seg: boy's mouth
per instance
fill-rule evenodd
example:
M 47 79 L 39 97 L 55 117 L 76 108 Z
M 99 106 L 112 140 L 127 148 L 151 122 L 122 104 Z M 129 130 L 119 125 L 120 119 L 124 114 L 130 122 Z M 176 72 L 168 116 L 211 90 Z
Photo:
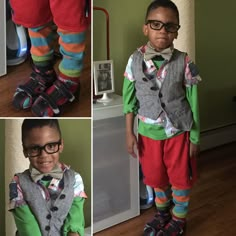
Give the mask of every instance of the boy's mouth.
M 46 165 L 51 164 L 51 161 L 42 161 L 44 162 L 39 162 L 40 165 Z

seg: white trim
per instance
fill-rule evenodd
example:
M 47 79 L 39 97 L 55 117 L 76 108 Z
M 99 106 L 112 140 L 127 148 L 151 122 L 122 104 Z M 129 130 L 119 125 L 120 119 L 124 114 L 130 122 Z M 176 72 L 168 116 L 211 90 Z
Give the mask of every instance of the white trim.
M 91 227 L 87 227 L 86 229 L 85 227 L 85 235 L 83 236 L 91 236 Z
M 201 131 L 200 139 L 200 143 L 201 151 L 207 150 L 208 149 L 215 148 L 215 147 L 236 141 L 236 124 L 233 124 L 218 128 L 215 129 L 202 132 Z
M 0 63 L 0 76 L 1 76 L 5 75 L 7 71 L 6 54 L 6 1 L 1 1 L 0 4 L 0 20 L 1 24 L 0 25 L 0 56 L 1 54 Z

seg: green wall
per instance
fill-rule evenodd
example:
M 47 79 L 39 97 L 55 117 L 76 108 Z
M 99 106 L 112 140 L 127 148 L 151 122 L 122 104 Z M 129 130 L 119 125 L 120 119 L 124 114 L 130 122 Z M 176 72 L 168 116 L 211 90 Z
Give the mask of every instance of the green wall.
M 86 227 L 91 225 L 91 198 L 92 200 L 91 191 L 91 129 L 91 121 L 88 119 L 61 119 L 59 120 L 64 141 L 64 148 L 63 152 L 60 157 L 61 161 L 69 165 L 76 171 L 80 173 L 83 179 L 86 193 L 88 198 L 85 202 L 85 215 Z M 0 176 L 1 186 L 4 186 L 4 143 L 5 125 L 4 120 L 0 119 Z M 0 235 L 5 235 L 5 204 L 0 204 Z M 0 191 L 0 202 L 3 203 L 5 202 L 4 197 L 4 191 Z
M 226 125 L 231 123 L 235 123 L 236 117 L 236 102 L 232 102 L 233 96 L 236 96 L 236 80 L 234 70 L 235 66 L 236 40 L 236 34 L 235 25 L 236 17 L 235 12 L 236 6 L 236 2 L 232 0 L 228 0 L 226 5 L 222 5 L 221 1 L 216 1 L 210 0 L 206 1 L 202 0 L 195 0 L 196 10 L 196 57 L 197 63 L 200 69 L 203 80 L 200 87 L 200 100 L 202 128 L 207 129 Z
M 200 115 L 201 121 L 201 130 L 207 130 L 230 124 L 235 123 L 236 113 L 236 102 L 232 102 L 232 97 L 236 95 L 236 81 L 234 71 L 235 64 L 236 40 L 236 32 L 234 24 L 236 17 L 235 12 L 236 2 L 232 0 L 227 1 L 227 5 L 223 8 L 219 1 L 213 1 L 195 0 L 195 7 L 196 37 L 196 62 L 200 70 L 200 73 L 203 80 L 199 86 Z M 110 58 L 114 60 L 115 88 L 116 93 L 121 94 L 122 90 L 123 75 L 128 58 L 132 52 L 146 40 L 142 33 L 142 26 L 145 13 L 147 6 L 151 1 L 122 0 L 118 1 L 104 0 L 94 0 L 94 6 L 103 7 L 107 9 L 110 15 Z M 94 11 L 94 55 L 94 60 L 102 60 L 106 59 L 105 37 L 105 19 L 104 14 L 99 11 Z
M 146 40 L 142 32 L 142 26 L 144 21 L 145 15 L 146 1 L 124 0 L 114 1 L 116 0 L 94 0 L 94 6 L 100 7 L 104 7 L 108 12 L 110 16 L 110 57 L 114 62 L 114 69 L 115 89 L 116 93 L 121 94 L 122 89 L 123 77 L 124 70 L 129 57 L 136 48 Z M 106 20 L 103 12 L 95 10 L 94 12 L 94 20 L 93 33 L 94 37 L 93 42 L 93 54 L 94 60 L 106 60 L 106 48 L 105 44 L 106 40 L 105 35 L 106 37 L 105 24 Z
M 88 120 L 72 119 L 61 119 L 60 122 L 61 129 L 64 140 L 64 149 L 61 155 L 61 161 L 72 167 L 75 171 L 79 172 L 83 179 L 85 187 L 85 191 L 88 197 L 85 203 L 85 216 L 86 226 L 90 226 L 91 222 L 91 198 L 92 200 L 91 191 L 91 121 L 87 119 Z
M 1 204 L 0 205 L 0 235 L 4 236 L 5 234 L 5 192 L 3 191 L 5 182 L 4 171 L 4 163 L 5 149 L 4 144 L 5 126 L 5 121 L 2 119 L 0 119 L 0 185 L 2 190 L 0 192 L 0 200 Z

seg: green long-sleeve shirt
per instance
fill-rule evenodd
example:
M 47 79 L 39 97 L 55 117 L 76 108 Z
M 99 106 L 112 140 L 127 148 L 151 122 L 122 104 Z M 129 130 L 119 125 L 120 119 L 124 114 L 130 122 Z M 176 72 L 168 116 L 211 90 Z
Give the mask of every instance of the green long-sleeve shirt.
M 19 235 L 22 236 L 41 236 L 40 228 L 36 219 L 29 207 L 28 205 L 24 205 L 11 210 L 13 214 L 18 231 Z M 63 236 L 68 236 L 66 235 L 70 232 L 76 232 L 81 236 L 85 235 L 84 234 L 84 226 L 83 207 L 85 199 L 80 197 L 75 197 L 71 207 L 64 224 L 63 229 Z

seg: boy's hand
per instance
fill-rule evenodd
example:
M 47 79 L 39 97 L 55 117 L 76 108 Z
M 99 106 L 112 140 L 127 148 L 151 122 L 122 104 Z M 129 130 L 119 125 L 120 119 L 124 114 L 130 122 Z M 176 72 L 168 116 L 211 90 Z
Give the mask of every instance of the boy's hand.
M 126 136 L 126 142 L 127 150 L 130 155 L 135 158 L 137 157 L 137 155 L 134 150 L 138 147 L 137 143 L 137 139 L 135 135 L 132 133 L 127 133 Z
M 78 233 L 70 232 L 66 235 L 69 236 L 80 236 Z
M 190 142 L 190 158 L 195 157 L 197 157 L 199 153 L 200 150 L 199 145 L 195 144 L 194 144 Z

